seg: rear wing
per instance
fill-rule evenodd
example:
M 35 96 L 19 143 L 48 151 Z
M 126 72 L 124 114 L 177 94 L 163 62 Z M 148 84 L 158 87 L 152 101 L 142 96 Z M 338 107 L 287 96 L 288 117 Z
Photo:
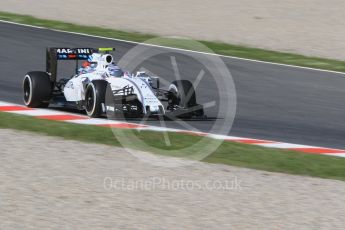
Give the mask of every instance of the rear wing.
M 51 81 L 55 82 L 56 81 L 57 73 L 57 65 L 59 60 L 75 60 L 76 62 L 76 71 L 77 73 L 78 65 L 78 61 L 81 60 L 89 60 L 90 56 L 94 53 L 108 53 L 112 51 L 115 51 L 115 48 L 58 48 L 54 47 L 56 48 L 47 48 L 46 51 L 46 72 L 50 74 L 51 78 Z

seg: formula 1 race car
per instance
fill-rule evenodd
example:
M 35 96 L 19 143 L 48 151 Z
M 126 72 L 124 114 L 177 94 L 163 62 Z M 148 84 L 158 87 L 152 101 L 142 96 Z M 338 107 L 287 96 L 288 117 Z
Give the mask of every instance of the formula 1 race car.
M 202 105 L 197 104 L 196 99 L 195 90 L 192 83 L 186 80 L 181 80 L 173 81 L 168 88 L 164 90 L 160 88 L 159 77 L 150 76 L 144 72 L 139 71 L 134 74 L 124 71 L 114 63 L 114 59 L 110 52 L 116 50 L 112 48 L 47 48 L 46 55 L 46 71 L 33 71 L 26 74 L 23 81 L 24 101 L 25 105 L 29 107 L 47 107 L 51 104 L 85 110 L 89 117 L 99 117 L 104 115 L 118 117 L 123 117 L 163 116 L 185 118 L 199 117 L 204 116 L 204 110 Z M 58 61 L 63 60 L 72 60 L 76 61 L 76 72 L 70 77 L 63 77 L 57 80 L 57 71 Z M 80 67 L 79 60 L 84 61 Z

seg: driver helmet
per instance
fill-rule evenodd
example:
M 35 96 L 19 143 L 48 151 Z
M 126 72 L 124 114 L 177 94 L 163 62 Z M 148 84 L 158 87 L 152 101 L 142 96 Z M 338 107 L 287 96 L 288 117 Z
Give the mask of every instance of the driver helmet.
M 114 65 L 109 65 L 108 68 L 109 74 L 112 76 L 117 77 L 121 77 L 125 74 L 123 72 L 118 66 Z

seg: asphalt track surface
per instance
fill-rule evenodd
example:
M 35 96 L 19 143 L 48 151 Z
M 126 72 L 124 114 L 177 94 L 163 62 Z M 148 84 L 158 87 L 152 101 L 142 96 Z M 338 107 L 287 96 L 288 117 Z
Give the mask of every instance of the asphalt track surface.
M 224 57 L 223 61 L 231 73 L 235 84 L 237 100 L 236 116 L 229 135 L 231 135 L 326 147 L 339 148 L 345 148 L 345 75 L 336 73 L 313 70 L 228 58 Z M 0 100 L 15 103 L 22 103 L 22 78 L 28 70 L 45 70 L 45 47 L 117 47 L 115 59 L 119 59 L 129 50 L 136 45 L 124 42 L 64 33 L 45 29 L 39 29 L 4 23 L 0 23 Z M 171 53 L 156 56 L 140 65 L 168 81 L 175 79 L 171 61 L 171 57 L 175 57 L 182 78 L 195 81 L 203 66 L 186 55 L 180 54 L 170 50 Z M 223 119 L 219 114 L 228 108 L 218 108 L 218 90 L 208 70 L 204 75 L 197 88 L 197 95 L 200 103 L 215 101 L 217 106 L 208 108 L 206 112 L 208 116 L 216 119 L 185 121 L 188 127 L 193 127 L 201 131 L 209 131 L 216 121 Z M 182 122 L 165 122 L 168 127 L 187 128 Z M 69 66 L 61 70 L 61 74 L 73 71 L 73 66 Z M 156 121 L 148 121 L 150 125 L 160 124 Z M 227 94 L 219 92 L 221 96 Z M 203 54 L 198 54 L 202 58 Z

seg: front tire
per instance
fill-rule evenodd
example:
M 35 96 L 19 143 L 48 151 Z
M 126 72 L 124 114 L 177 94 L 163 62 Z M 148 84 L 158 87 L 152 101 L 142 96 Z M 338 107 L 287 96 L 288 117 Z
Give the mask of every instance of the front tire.
M 23 82 L 23 100 L 25 105 L 32 108 L 37 108 L 48 107 L 52 92 L 52 85 L 48 73 L 40 71 L 34 71 L 32 72 L 28 72 L 25 76 Z
M 108 84 L 109 83 L 103 80 L 96 80 L 94 81 L 93 81 L 87 86 L 85 94 L 85 109 L 88 116 L 94 118 L 100 117 L 102 114 L 106 112 L 105 100 L 105 96 Z
M 192 107 L 196 105 L 196 99 L 195 90 L 193 85 L 190 81 L 186 80 L 176 80 L 178 81 L 173 81 L 169 87 L 169 92 L 170 92 L 174 95 L 171 102 L 172 103 L 179 106 L 184 108 L 188 108 Z
M 176 117 L 185 118 L 191 118 L 195 116 L 198 117 L 204 116 L 204 111 L 202 105 L 197 104 L 195 90 L 193 85 L 190 81 L 186 80 L 176 80 L 178 81 L 173 81 L 169 87 L 170 96 L 168 99 L 168 109 L 171 110 L 173 115 L 176 114 Z

